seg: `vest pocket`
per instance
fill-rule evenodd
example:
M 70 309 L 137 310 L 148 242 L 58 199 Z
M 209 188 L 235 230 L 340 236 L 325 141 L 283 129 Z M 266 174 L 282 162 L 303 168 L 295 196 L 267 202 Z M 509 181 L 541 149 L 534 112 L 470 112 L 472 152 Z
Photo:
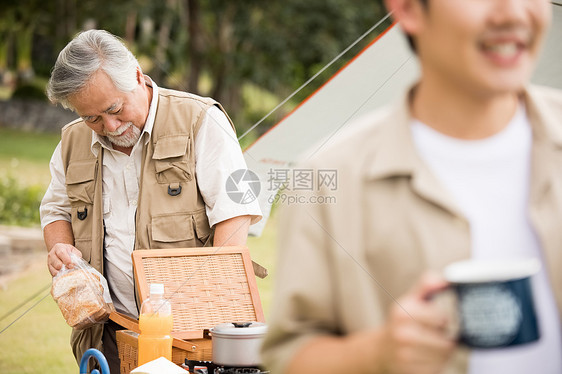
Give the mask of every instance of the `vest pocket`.
M 169 248 L 198 247 L 203 246 L 209 238 L 212 231 L 209 226 L 207 217 L 204 210 L 193 213 L 195 214 L 184 213 L 156 216 L 152 218 L 151 222 L 148 226 L 149 239 L 151 243 L 151 248 Z
M 189 167 L 188 162 L 180 159 L 176 160 L 170 159 L 164 160 L 155 160 L 156 177 L 158 184 L 167 184 L 177 182 L 188 181 L 192 180 L 192 174 Z
M 176 214 L 157 216 L 153 217 L 148 229 L 151 240 L 154 244 L 154 248 L 168 248 L 191 247 L 193 246 L 194 233 L 190 214 Z
M 97 159 L 92 160 L 84 160 L 71 163 L 66 170 L 66 188 L 68 197 L 73 207 L 77 203 L 93 204 L 93 200 L 95 185 L 94 176 L 95 178 L 97 167 Z
M 197 237 L 200 242 L 201 247 L 202 246 L 206 245 L 209 238 L 212 232 L 212 230 L 209 225 L 208 217 L 207 217 L 205 209 L 201 210 L 203 211 L 198 211 L 192 215 L 193 220 Z M 210 247 L 214 243 L 209 243 Z
M 74 246 L 82 253 L 82 257 L 86 262 L 90 263 L 92 246 L 92 240 L 90 239 L 75 239 L 75 244 Z
M 92 232 L 93 206 L 81 204 L 81 205 L 72 206 L 71 211 L 71 221 L 72 229 L 75 240 L 74 246 L 81 252 L 84 259 L 88 262 L 90 261 L 92 246 Z
M 170 135 L 168 136 L 161 136 L 155 145 L 153 154 L 152 158 L 158 160 L 165 159 L 173 157 L 181 157 L 187 154 L 188 150 L 189 140 L 189 135 Z
M 158 183 L 161 184 L 180 182 L 192 179 L 192 173 L 188 161 L 190 149 L 190 139 L 188 135 L 179 135 L 175 136 L 164 136 L 158 139 L 154 149 L 153 158 L 155 166 L 156 176 Z
M 74 246 L 81 252 L 84 259 L 89 262 L 91 257 L 92 243 L 92 221 L 94 213 L 93 204 L 95 189 L 95 177 L 98 165 L 96 159 L 90 160 L 83 160 L 71 162 L 66 169 L 66 189 L 69 200 L 71 204 L 71 223 L 75 242 Z

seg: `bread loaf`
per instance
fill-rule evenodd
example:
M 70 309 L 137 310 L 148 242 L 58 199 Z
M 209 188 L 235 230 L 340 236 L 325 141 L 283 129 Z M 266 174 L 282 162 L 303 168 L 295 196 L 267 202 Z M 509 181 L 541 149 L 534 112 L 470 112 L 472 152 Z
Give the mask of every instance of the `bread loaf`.
M 80 329 L 87 327 L 95 323 L 105 320 L 111 311 L 111 307 L 103 300 L 103 288 L 99 276 L 86 270 L 76 269 L 62 275 L 54 277 L 51 292 L 54 299 L 57 303 L 67 323 L 72 327 Z

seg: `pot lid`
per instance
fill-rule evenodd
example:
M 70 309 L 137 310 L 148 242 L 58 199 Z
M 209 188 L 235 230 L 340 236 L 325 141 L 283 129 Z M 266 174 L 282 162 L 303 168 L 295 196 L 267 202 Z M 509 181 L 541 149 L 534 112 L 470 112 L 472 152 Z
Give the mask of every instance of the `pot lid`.
M 220 324 L 211 329 L 211 332 L 215 334 L 220 334 L 232 336 L 259 335 L 267 333 L 267 324 L 260 322 L 233 322 L 231 323 L 226 323 Z

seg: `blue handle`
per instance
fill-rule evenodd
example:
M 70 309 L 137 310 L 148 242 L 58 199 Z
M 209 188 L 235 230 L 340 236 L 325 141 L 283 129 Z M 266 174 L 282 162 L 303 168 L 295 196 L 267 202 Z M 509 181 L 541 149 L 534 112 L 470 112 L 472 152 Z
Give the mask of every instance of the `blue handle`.
M 109 366 L 105 357 L 99 350 L 93 348 L 89 348 L 84 354 L 81 359 L 80 364 L 80 374 L 88 374 L 88 362 L 90 357 L 96 358 L 100 366 L 101 370 L 101 374 L 110 374 Z M 100 374 L 100 372 L 95 368 L 90 374 Z

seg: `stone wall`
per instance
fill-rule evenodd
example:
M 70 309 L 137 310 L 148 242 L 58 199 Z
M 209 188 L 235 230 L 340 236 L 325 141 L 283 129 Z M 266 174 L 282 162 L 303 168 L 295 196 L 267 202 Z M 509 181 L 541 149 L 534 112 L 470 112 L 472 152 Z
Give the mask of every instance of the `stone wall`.
M 42 267 L 46 267 L 46 262 L 47 252 L 40 228 L 26 228 L 0 225 L 0 290 L 6 289 L 10 281 L 19 274 L 34 264 L 40 263 Z
M 45 101 L 13 99 L 6 101 L 0 100 L 0 127 L 4 127 L 21 129 L 26 131 L 59 132 L 62 127 L 69 122 L 77 118 L 76 114 L 59 106 L 55 106 Z

